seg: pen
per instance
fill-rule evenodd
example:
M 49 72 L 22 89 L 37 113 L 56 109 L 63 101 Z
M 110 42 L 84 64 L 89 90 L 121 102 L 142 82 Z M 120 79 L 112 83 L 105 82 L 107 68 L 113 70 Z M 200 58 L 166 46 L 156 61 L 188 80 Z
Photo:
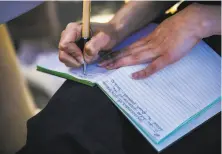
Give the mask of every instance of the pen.
M 82 52 L 84 51 L 84 47 L 87 41 L 89 41 L 90 37 L 90 12 L 91 4 L 90 0 L 83 0 L 83 6 L 82 21 L 82 43 L 80 44 L 83 44 L 83 48 Z M 86 74 L 87 64 L 85 61 L 85 60 L 84 58 L 83 69 L 83 73 Z

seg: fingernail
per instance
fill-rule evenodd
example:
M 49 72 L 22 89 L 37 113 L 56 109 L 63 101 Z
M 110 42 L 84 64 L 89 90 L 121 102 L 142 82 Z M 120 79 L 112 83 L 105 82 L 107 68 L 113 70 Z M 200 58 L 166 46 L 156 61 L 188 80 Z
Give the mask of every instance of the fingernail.
M 105 67 L 108 69 L 113 69 L 114 64 L 110 64 Z

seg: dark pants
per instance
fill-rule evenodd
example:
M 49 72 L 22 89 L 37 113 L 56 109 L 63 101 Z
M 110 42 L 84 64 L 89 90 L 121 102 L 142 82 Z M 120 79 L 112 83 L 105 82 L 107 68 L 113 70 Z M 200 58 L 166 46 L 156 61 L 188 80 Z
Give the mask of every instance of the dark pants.
M 98 87 L 90 87 L 70 81 L 66 81 L 63 85 L 52 98 L 49 103 L 40 113 L 29 120 L 27 124 L 28 129 L 27 144 L 18 154 L 153 154 L 157 153 L 153 147 L 144 138 L 130 123 L 120 112 Z M 178 141 L 160 153 L 167 154 L 220 154 L 221 136 L 221 123 L 220 114 L 219 114 L 208 121 L 200 127 Z

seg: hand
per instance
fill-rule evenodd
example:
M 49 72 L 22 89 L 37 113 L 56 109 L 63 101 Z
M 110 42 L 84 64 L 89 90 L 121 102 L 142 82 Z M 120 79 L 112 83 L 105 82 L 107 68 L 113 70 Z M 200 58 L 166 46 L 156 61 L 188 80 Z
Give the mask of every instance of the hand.
M 64 63 L 67 67 L 79 67 L 83 64 L 84 60 L 88 63 L 92 62 L 98 58 L 98 53 L 102 50 L 106 50 L 110 49 L 117 43 L 118 39 L 117 34 L 113 27 L 109 24 L 93 24 L 92 27 L 94 34 L 95 34 L 91 39 L 85 46 L 84 51 L 83 53 L 75 43 L 81 36 L 81 25 L 76 23 L 72 23 L 68 24 L 65 30 L 64 29 L 61 35 L 61 39 L 59 45 L 59 57 L 60 61 Z
M 202 37 L 204 33 L 204 25 L 202 21 L 201 13 L 199 8 L 197 4 L 189 6 L 175 15 L 167 19 L 160 24 L 151 34 L 131 45 L 122 51 L 118 52 L 119 53 L 114 53 L 113 58 L 104 61 L 100 63 L 100 66 L 109 69 L 116 69 L 120 67 L 137 64 L 151 62 L 146 68 L 138 72 L 133 73 L 132 76 L 135 79 L 139 79 L 144 78 L 149 76 L 170 64 L 171 64 L 177 61 L 187 54 L 194 46 L 194 45 L 198 43 Z

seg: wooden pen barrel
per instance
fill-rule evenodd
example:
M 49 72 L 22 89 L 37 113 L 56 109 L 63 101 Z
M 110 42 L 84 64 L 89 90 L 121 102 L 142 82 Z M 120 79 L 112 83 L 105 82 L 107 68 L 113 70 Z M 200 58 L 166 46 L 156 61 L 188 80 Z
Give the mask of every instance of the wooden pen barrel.
M 90 15 L 91 1 L 87 0 L 84 0 L 83 3 L 83 7 L 82 22 L 82 37 L 85 38 L 89 38 L 90 36 Z

